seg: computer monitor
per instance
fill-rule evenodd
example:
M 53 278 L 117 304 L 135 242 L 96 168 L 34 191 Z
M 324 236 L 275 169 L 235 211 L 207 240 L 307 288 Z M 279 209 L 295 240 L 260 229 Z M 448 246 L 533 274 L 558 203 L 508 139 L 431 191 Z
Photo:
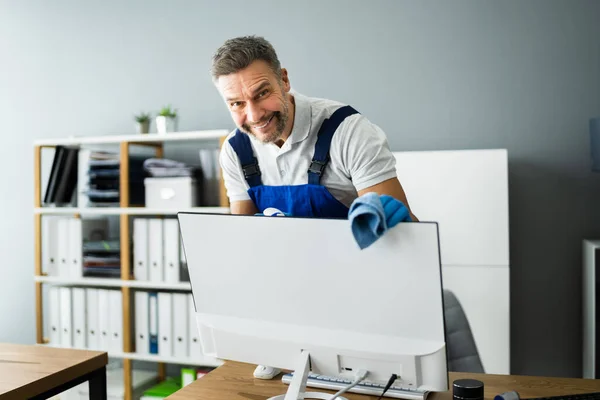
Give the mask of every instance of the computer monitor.
M 348 220 L 287 217 L 268 217 L 180 212 L 178 216 L 194 301 L 199 334 L 204 354 L 218 358 L 294 370 L 303 382 L 290 384 L 290 390 L 299 385 L 301 391 L 306 384 L 307 372 L 353 380 L 358 370 L 368 370 L 368 382 L 385 384 L 393 373 L 399 377 L 395 383 L 422 390 L 443 391 L 448 390 L 448 378 L 438 226 L 432 222 L 405 222 L 391 228 L 371 246 L 361 251 L 355 240 Z

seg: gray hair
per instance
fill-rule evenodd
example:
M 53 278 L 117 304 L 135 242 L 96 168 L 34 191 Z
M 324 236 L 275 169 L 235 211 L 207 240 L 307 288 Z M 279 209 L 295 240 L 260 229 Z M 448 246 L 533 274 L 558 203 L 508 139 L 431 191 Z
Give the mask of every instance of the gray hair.
M 216 81 L 220 76 L 235 73 L 247 67 L 255 61 L 262 60 L 267 63 L 280 80 L 281 78 L 281 68 L 279 60 L 273 47 L 265 38 L 254 36 L 245 36 L 227 40 L 214 54 L 213 59 L 211 72 L 213 80 Z

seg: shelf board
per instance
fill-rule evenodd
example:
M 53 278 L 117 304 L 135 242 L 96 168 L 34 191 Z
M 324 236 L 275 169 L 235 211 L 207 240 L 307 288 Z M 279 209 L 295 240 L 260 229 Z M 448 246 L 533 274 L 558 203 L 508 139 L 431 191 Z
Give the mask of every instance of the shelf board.
M 171 364 L 190 365 L 212 367 L 218 367 L 222 365 L 223 361 L 209 357 L 205 357 L 194 359 L 170 357 L 166 357 L 158 355 L 150 354 L 124 353 L 114 355 L 115 357 L 141 361 L 153 362 Z M 108 356 L 112 356 L 110 352 Z
M 114 207 L 84 207 L 80 208 L 72 207 L 37 207 L 33 209 L 35 214 L 52 215 L 72 215 L 76 214 L 85 215 L 168 215 L 175 215 L 179 212 L 212 213 L 223 214 L 230 214 L 230 207 L 195 207 L 183 209 L 163 209 L 140 207 L 130 207 L 126 208 Z
M 143 134 L 114 135 L 94 136 L 78 136 L 50 139 L 40 139 L 33 142 L 34 146 L 80 145 L 91 144 L 103 145 L 104 144 L 117 144 L 125 142 L 134 143 L 146 143 L 148 144 L 157 143 L 198 140 L 216 140 L 228 135 L 231 132 L 223 128 L 218 130 L 187 131 L 181 132 L 173 132 L 159 135 L 155 133 Z
M 132 280 L 125 280 L 110 278 L 93 278 L 89 277 L 77 278 L 70 278 L 51 276 L 35 276 L 34 278 L 36 282 L 50 283 L 59 285 L 82 286 L 115 287 L 117 288 L 126 287 L 141 289 L 157 289 L 170 290 L 191 291 L 191 285 L 189 282 L 169 283 Z
M 154 354 L 144 354 L 121 352 L 107 352 L 109 357 L 114 358 L 161 363 L 210 367 L 218 367 L 225 363 L 221 360 L 210 357 L 204 357 L 192 359 L 188 358 L 166 357 Z M 63 348 L 59 346 L 54 346 L 51 344 L 38 344 L 38 346 Z M 92 350 L 90 349 L 80 349 L 83 350 Z M 72 349 L 76 347 L 68 347 Z M 96 351 L 103 351 L 101 350 L 93 350 Z

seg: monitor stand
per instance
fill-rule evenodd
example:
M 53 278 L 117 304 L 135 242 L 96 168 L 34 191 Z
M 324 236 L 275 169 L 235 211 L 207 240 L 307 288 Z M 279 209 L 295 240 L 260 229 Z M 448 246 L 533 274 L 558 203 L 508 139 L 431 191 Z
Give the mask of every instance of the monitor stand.
M 328 400 L 332 398 L 333 394 L 317 392 L 305 392 L 306 388 L 306 385 L 309 373 L 309 365 L 310 354 L 306 351 L 302 351 L 300 358 L 287 391 L 285 395 L 279 395 L 266 400 L 292 400 L 315 399 Z M 348 400 L 346 397 L 338 396 L 335 400 Z

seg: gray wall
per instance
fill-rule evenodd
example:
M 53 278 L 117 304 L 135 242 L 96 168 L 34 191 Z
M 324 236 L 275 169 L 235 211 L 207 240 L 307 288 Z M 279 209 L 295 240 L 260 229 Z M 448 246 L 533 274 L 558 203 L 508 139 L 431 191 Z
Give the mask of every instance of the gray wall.
M 154 110 L 169 101 L 181 110 L 181 129 L 232 128 L 232 123 L 207 74 L 211 53 L 226 38 L 243 34 L 264 34 L 277 48 L 295 89 L 309 95 L 333 98 L 352 104 L 386 131 L 393 150 L 508 148 L 510 163 L 512 372 L 523 374 L 575 376 L 581 375 L 580 272 L 582 238 L 600 237 L 600 177 L 589 172 L 588 119 L 600 114 L 600 1 L 345 1 L 251 2 L 167 1 L 0 1 L 0 114 L 2 142 L 0 160 L 3 176 L 1 247 L 0 314 L 0 341 L 34 343 L 32 140 L 39 138 L 132 132 L 131 114 L 141 109 Z

